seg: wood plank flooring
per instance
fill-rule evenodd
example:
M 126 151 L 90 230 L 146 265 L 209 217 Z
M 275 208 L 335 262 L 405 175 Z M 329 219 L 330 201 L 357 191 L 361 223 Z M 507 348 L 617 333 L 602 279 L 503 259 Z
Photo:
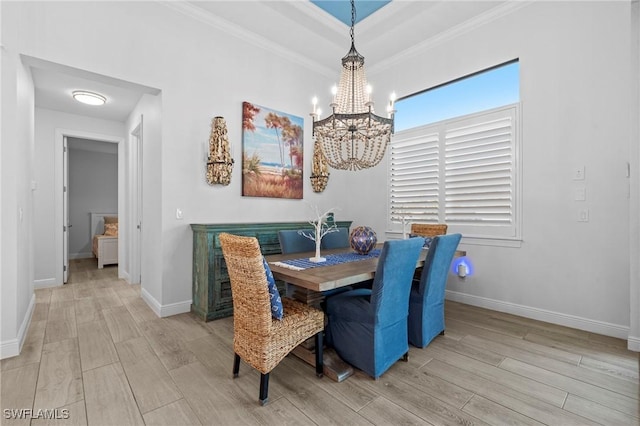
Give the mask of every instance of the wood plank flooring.
M 268 405 L 261 407 L 257 402 L 259 374 L 243 363 L 238 378 L 232 380 L 232 317 L 205 323 L 188 313 L 162 319 L 155 316 L 140 296 L 140 288 L 117 279 L 117 266 L 108 266 L 98 271 L 95 260 L 72 261 L 69 284 L 58 288 L 36 290 L 36 304 L 22 354 L 0 362 L 2 425 L 201 425 L 508 425 L 640 425 L 639 353 L 628 351 L 622 340 L 451 302 L 446 303 L 447 335 L 438 337 L 425 349 L 411 348 L 408 362 L 398 362 L 377 381 L 360 372 L 342 383 L 316 378 L 312 368 L 290 355 L 272 372 Z M 22 419 L 8 419 L 6 410 L 31 409 Z M 59 419 L 34 418 L 39 410 L 56 410 Z

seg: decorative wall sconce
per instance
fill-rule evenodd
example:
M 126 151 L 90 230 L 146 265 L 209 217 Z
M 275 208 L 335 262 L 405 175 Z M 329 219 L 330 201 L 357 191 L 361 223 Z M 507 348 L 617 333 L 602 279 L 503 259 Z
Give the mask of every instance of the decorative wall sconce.
M 328 165 L 317 140 L 314 143 L 312 163 L 312 169 L 310 178 L 313 190 L 315 193 L 323 192 L 328 182 L 329 176 Z
M 211 124 L 211 131 L 208 148 L 207 165 L 206 180 L 209 185 L 219 184 L 226 185 L 230 185 L 231 177 L 234 161 L 230 153 L 230 147 L 227 135 L 227 128 L 225 119 L 222 117 L 213 117 Z

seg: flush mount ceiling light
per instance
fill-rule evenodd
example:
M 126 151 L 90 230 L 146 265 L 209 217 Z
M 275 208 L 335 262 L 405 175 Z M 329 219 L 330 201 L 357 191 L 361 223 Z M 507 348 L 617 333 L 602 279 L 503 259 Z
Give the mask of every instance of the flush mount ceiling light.
M 355 171 L 376 166 L 383 158 L 393 130 L 393 123 L 395 94 L 393 95 L 387 109 L 388 117 L 381 117 L 374 114 L 371 90 L 367 83 L 364 67 L 364 57 L 357 52 L 354 42 L 355 8 L 354 0 L 351 0 L 351 48 L 342 61 L 342 71 L 338 87 L 334 87 L 331 108 L 331 115 L 319 121 L 320 112 L 316 107 L 317 99 L 313 99 L 313 134 L 329 166 L 336 169 Z
M 86 91 L 73 91 L 72 94 L 73 98 L 78 101 L 85 104 L 97 106 L 105 104 L 107 98 L 97 93 Z

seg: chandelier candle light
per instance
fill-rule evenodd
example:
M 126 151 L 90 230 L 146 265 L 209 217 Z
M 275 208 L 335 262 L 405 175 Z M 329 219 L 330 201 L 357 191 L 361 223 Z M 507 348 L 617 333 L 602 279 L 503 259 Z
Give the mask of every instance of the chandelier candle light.
M 332 90 L 331 115 L 318 121 L 321 113 L 317 106 L 317 98 L 313 98 L 313 134 L 329 166 L 336 169 L 355 171 L 376 166 L 382 160 L 394 129 L 394 111 L 395 94 L 392 94 L 387 110 L 388 118 L 375 115 L 371 95 L 371 87 L 367 83 L 364 67 L 364 57 L 357 52 L 354 42 L 354 29 L 356 12 L 354 0 L 351 0 L 351 47 L 346 56 L 342 58 L 342 69 L 338 88 L 334 86 Z

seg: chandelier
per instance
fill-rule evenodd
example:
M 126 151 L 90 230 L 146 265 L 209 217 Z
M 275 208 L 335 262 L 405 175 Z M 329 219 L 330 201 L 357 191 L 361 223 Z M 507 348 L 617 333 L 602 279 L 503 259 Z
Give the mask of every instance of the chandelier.
M 364 57 L 357 52 L 354 42 L 354 29 L 356 12 L 354 0 L 351 0 L 351 26 L 350 30 L 351 48 L 342 61 L 342 69 L 338 87 L 332 88 L 333 99 L 330 105 L 331 115 L 319 121 L 320 111 L 317 107 L 317 99 L 313 98 L 313 135 L 329 166 L 336 169 L 355 171 L 376 166 L 382 160 L 394 129 L 393 120 L 395 95 L 392 95 L 387 109 L 388 117 L 386 118 L 375 115 L 371 95 L 371 88 L 367 83 L 364 67 Z

